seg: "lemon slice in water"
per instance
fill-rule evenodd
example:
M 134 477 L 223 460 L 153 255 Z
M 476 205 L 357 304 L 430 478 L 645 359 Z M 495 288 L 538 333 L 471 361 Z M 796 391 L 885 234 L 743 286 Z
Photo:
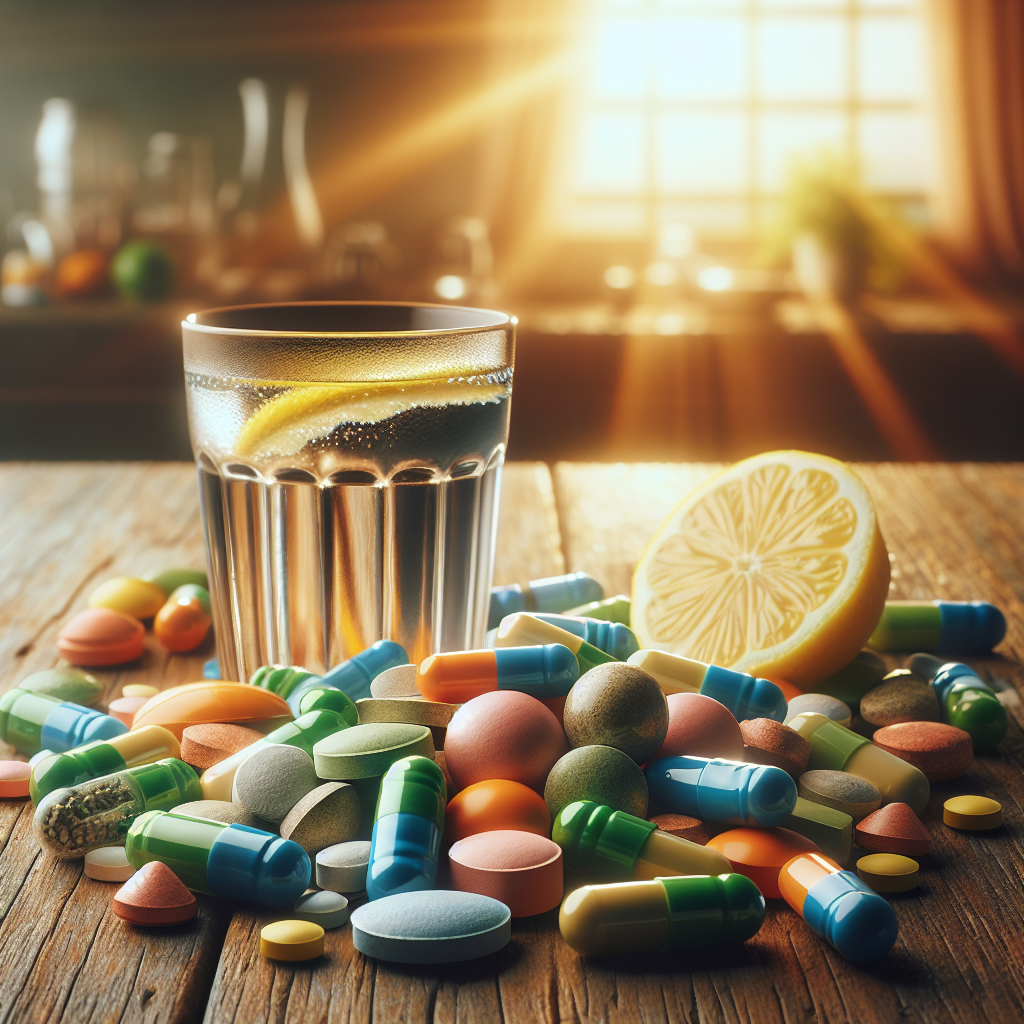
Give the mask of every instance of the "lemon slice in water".
M 688 494 L 648 542 L 633 577 L 631 625 L 643 645 L 762 676 L 779 676 L 799 687 L 817 683 L 850 662 L 861 649 L 881 615 L 889 585 L 890 565 L 869 493 L 860 478 L 841 462 L 824 456 L 796 451 L 769 452 L 734 464 Z
M 412 408 L 475 404 L 500 400 L 508 394 L 508 383 L 485 378 L 470 378 L 329 385 L 296 385 L 265 403 L 243 425 L 234 443 L 235 454 L 244 457 L 295 454 L 311 441 L 327 436 L 337 426 L 356 423 L 373 424 Z

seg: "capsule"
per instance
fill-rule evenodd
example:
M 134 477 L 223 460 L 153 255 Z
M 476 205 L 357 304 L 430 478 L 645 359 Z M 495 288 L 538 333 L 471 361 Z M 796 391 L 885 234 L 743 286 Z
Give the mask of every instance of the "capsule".
M 81 857 L 91 850 L 107 845 L 124 842 L 131 824 L 146 811 L 165 811 L 184 803 L 202 798 L 201 782 L 193 768 L 177 758 L 170 757 L 151 763 L 140 764 L 94 778 L 75 786 L 53 790 L 38 803 L 33 820 L 33 831 L 40 847 L 61 859 Z
M 163 647 L 172 652 L 187 652 L 193 650 L 201 644 L 209 631 L 212 621 L 209 594 L 205 587 L 191 583 L 178 586 L 156 614 L 153 623 L 154 634 Z
M 909 668 L 916 674 L 930 680 L 936 692 L 944 721 L 967 732 L 971 737 L 975 751 L 991 751 L 1004 738 L 1007 728 L 1007 715 L 995 692 L 969 666 L 954 662 L 943 662 L 927 654 L 919 654 L 910 659 Z
M 416 686 L 427 700 L 448 703 L 462 703 L 482 694 L 498 690 L 513 690 L 523 692 L 542 700 L 554 699 L 566 696 L 578 677 L 580 669 L 574 653 L 560 644 L 554 643 L 541 646 L 519 647 L 435 654 L 423 661 L 417 674 Z
M 291 693 L 300 685 L 310 680 L 320 681 L 321 677 L 300 666 L 280 665 L 274 664 L 261 666 L 250 677 L 249 684 L 255 686 L 269 690 L 286 700 Z
M 116 718 L 77 704 L 59 701 L 49 697 L 15 688 L 6 692 L 0 699 L 0 739 L 24 754 L 31 755 L 42 749 L 63 752 L 93 741 L 109 739 L 127 732 L 127 726 Z
M 809 685 L 806 691 L 832 696 L 846 704 L 856 713 L 861 699 L 865 694 L 882 682 L 889 670 L 882 658 L 872 651 L 864 649 L 849 663 L 831 676 L 817 684 Z
M 727 873 L 716 876 L 682 876 L 581 887 L 566 897 L 559 914 L 559 929 L 568 945 L 583 956 L 671 950 L 689 950 L 745 941 L 757 933 L 764 919 L 765 901 L 755 884 L 742 874 Z
M 727 858 L 718 851 L 661 831 L 654 823 L 592 801 L 576 801 L 563 808 L 552 825 L 551 839 L 562 848 L 565 867 L 583 877 L 604 882 L 635 880 L 650 880 L 664 876 L 718 874 L 731 872 L 731 865 Z
M 330 687 L 317 686 L 305 690 L 296 701 L 296 716 L 299 717 L 312 711 L 325 709 L 333 711 L 339 715 L 350 725 L 358 724 L 358 710 L 354 702 L 345 694 L 341 691 Z
M 886 602 L 880 621 L 868 641 L 868 646 L 879 651 L 907 651 L 920 650 L 939 653 L 982 654 L 989 652 L 1005 637 L 1007 625 L 1003 613 L 998 607 L 983 601 L 958 602 L 936 600 L 928 602 L 900 601 Z
M 875 960 L 889 952 L 898 937 L 898 922 L 892 906 L 873 891 L 855 873 L 843 869 L 831 858 L 815 853 L 803 853 L 791 859 L 780 869 L 779 886 L 783 897 L 816 934 L 824 938 L 849 961 L 859 964 Z
M 300 844 L 248 826 L 223 823 L 179 813 L 154 810 L 142 814 L 131 826 L 126 837 L 125 850 L 129 863 L 137 869 L 147 862 L 158 860 L 167 865 L 188 888 L 201 893 L 243 899 L 270 907 L 290 909 L 308 886 L 311 870 L 309 858 Z
M 778 767 L 693 756 L 671 756 L 653 760 L 645 770 L 652 809 L 657 807 L 657 813 L 667 812 L 687 815 L 705 821 L 724 822 L 738 825 L 769 827 L 781 825 L 796 807 L 797 787 L 790 775 Z
M 593 618 L 543 613 L 533 613 L 535 617 L 572 633 L 618 660 L 624 661 L 641 648 L 635 635 L 629 627 L 620 623 Z
M 386 669 L 409 663 L 408 655 L 402 645 L 390 640 L 381 640 L 353 657 L 331 669 L 321 679 L 307 679 L 291 690 L 287 698 L 289 705 L 296 714 L 306 691 L 318 686 L 329 687 L 342 691 L 354 702 L 371 696 L 370 685 L 374 678 Z
M 614 662 L 618 660 L 576 635 L 527 613 L 516 613 L 507 616 L 501 621 L 494 639 L 495 649 L 558 644 L 568 648 L 576 657 L 579 676 L 599 664 Z
M 521 611 L 533 611 L 559 613 L 575 606 L 600 600 L 604 597 L 603 589 L 597 581 L 584 572 L 579 572 L 534 580 L 523 586 L 516 584 L 491 588 L 488 629 L 495 628 L 506 615 Z
M 757 718 L 767 718 L 780 722 L 785 720 L 787 708 L 787 700 L 782 690 L 773 682 L 741 672 L 708 664 L 663 651 L 647 649 L 636 652 L 627 661 L 654 676 L 666 695 L 678 692 L 698 693 L 712 698 L 725 705 L 738 721 Z
M 922 772 L 911 764 L 876 746 L 866 738 L 818 713 L 805 712 L 790 720 L 788 726 L 810 742 L 811 750 L 807 771 L 824 770 L 844 771 L 872 783 L 881 793 L 883 803 L 899 802 L 906 803 L 918 816 L 922 813 L 930 795 L 930 785 Z
M 356 723 L 348 720 L 332 710 L 321 709 L 309 712 L 284 725 L 206 770 L 201 777 L 203 799 L 212 800 L 231 801 L 234 776 L 239 766 L 256 751 L 270 745 L 281 744 L 299 747 L 312 756 L 312 749 L 316 742 Z
M 168 730 L 152 724 L 107 740 L 100 740 L 63 753 L 50 753 L 35 764 L 30 780 L 30 797 L 36 803 L 54 790 L 81 785 L 89 780 L 166 758 L 179 758 L 180 746 L 176 737 Z
M 367 897 L 372 900 L 396 894 L 434 888 L 445 818 L 446 788 L 443 772 L 430 757 L 410 756 L 394 762 L 383 777 L 373 826 L 366 882 Z
M 586 603 L 565 611 L 566 615 L 594 618 L 599 620 L 615 622 L 630 626 L 631 599 L 623 594 L 612 597 Z

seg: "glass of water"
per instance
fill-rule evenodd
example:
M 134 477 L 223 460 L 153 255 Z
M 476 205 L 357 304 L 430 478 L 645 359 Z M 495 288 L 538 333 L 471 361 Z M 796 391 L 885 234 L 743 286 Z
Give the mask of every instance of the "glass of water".
M 189 426 L 197 468 L 221 678 L 246 681 L 261 664 L 294 664 L 321 673 L 382 638 L 396 640 L 416 663 L 434 652 L 482 647 L 492 578 L 500 477 L 507 442 L 514 356 L 515 319 L 503 313 L 449 306 L 332 302 L 235 307 L 192 314 L 182 323 Z

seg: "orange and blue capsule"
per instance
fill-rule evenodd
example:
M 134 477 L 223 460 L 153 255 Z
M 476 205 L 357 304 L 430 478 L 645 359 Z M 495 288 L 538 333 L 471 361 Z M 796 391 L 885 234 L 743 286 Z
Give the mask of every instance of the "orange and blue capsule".
M 803 853 L 793 858 L 782 867 L 779 879 L 779 887 L 783 897 L 815 933 L 824 938 L 848 960 L 855 963 L 869 962 L 885 955 L 895 943 L 898 933 L 898 922 L 892 906 L 873 891 L 853 872 L 842 869 L 834 860 L 821 854 Z
M 435 654 L 422 661 L 415 685 L 427 700 L 449 703 L 462 703 L 482 694 L 498 690 L 514 690 L 526 693 L 540 700 L 553 699 L 566 696 L 579 675 L 579 664 L 575 655 L 566 647 L 555 643 L 539 646 L 516 647 Z

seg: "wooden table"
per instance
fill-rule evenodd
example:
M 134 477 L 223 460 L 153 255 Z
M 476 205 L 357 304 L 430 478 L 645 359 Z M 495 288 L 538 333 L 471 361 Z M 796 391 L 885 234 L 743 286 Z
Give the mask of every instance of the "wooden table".
M 58 862 L 42 855 L 30 837 L 31 808 L 25 801 L 0 801 L 0 1024 L 47 1022 L 399 1022 L 757 1022 L 1020 1022 L 1024 1017 L 1024 719 L 1017 694 L 1024 685 L 1024 465 L 863 465 L 893 560 L 893 597 L 989 598 L 1006 610 L 1011 630 L 998 656 L 976 662 L 994 680 L 1013 684 L 1005 695 L 1013 722 L 998 755 L 980 757 L 962 779 L 936 785 L 924 818 L 935 844 L 918 891 L 895 900 L 901 935 L 891 955 L 868 969 L 854 967 L 812 934 L 786 905 L 774 900 L 759 935 L 738 949 L 584 962 L 561 941 L 555 913 L 515 922 L 511 944 L 498 955 L 451 967 L 403 969 L 369 961 L 353 950 L 348 927 L 328 934 L 326 958 L 292 967 L 259 956 L 258 931 L 271 917 L 228 901 L 199 897 L 199 917 L 184 927 L 147 930 L 126 926 L 108 910 L 114 886 L 84 878 L 80 861 Z M 96 584 L 110 576 L 202 561 L 192 466 L 140 464 L 15 465 L 0 470 L 0 690 L 56 662 L 56 633 Z M 631 569 L 647 537 L 685 491 L 712 470 L 704 465 L 604 465 L 519 463 L 505 468 L 496 582 L 508 582 L 584 568 L 602 580 L 609 593 L 628 591 Z M 139 668 L 102 674 L 110 699 L 130 680 L 167 686 L 197 679 L 208 652 L 170 657 L 151 643 Z M 953 794 L 983 792 L 1003 802 L 1006 827 L 990 834 L 957 833 L 941 825 L 941 803 Z

